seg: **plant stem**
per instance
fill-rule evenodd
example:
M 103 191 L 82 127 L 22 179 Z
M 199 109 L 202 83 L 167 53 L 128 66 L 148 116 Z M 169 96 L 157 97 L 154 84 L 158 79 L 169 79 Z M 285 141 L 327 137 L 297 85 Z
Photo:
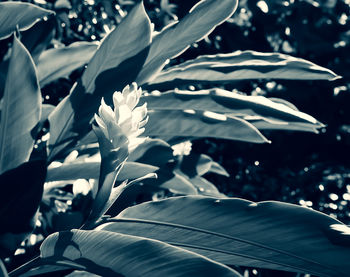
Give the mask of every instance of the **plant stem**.
M 7 271 L 5 266 L 1 259 L 0 260 L 0 277 L 8 277 Z
M 40 256 L 38 256 L 24 264 L 10 272 L 9 275 L 9 276 L 13 277 L 18 276 L 23 273 L 24 273 L 37 266 L 42 265 L 42 263 L 40 259 Z

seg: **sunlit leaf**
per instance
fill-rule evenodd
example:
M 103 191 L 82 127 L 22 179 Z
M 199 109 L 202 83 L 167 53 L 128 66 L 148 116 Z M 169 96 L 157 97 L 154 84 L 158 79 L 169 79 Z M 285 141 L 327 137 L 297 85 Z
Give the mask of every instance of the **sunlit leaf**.
M 78 163 L 68 163 L 58 167 L 49 168 L 48 171 L 46 181 L 74 180 L 79 179 L 98 179 L 100 174 L 100 162 L 80 162 Z M 132 180 L 146 175 L 150 173 L 154 172 L 159 168 L 154 166 L 146 164 L 134 162 L 126 162 L 117 177 L 117 181 L 122 181 L 127 179 Z
M 5 266 L 2 261 L 1 259 L 0 261 L 0 275 L 4 277 L 8 277 L 7 271 Z
M 70 231 L 52 234 L 44 241 L 40 249 L 42 259 L 60 264 L 65 264 L 73 268 L 87 271 L 104 276 L 149 276 L 154 277 L 158 276 L 162 277 L 167 276 L 171 277 L 180 276 L 240 276 L 238 273 L 227 267 L 196 254 L 158 241 L 105 231 L 91 231 L 74 230 Z
M 186 113 L 182 111 L 164 111 L 158 110 L 158 111 L 149 111 L 149 121 L 144 134 L 151 136 L 175 136 L 198 137 L 212 137 L 236 140 L 257 143 L 265 143 L 269 141 L 251 124 L 241 119 L 235 118 L 229 118 L 218 114 L 210 113 L 193 114 L 192 112 Z
M 298 111 L 298 108 L 292 103 L 284 99 L 272 97 L 269 97 L 268 99 L 276 103 L 282 104 L 288 106 L 288 107 L 297 111 Z
M 350 252 L 350 237 L 345 232 L 333 227 L 334 225 L 341 226 L 343 230 L 350 230 L 347 226 L 333 218 L 313 210 L 295 205 L 271 201 L 256 203 L 245 200 L 232 198 L 228 199 L 219 199 L 195 196 L 177 197 L 155 202 L 148 202 L 128 208 L 112 220 L 116 222 L 104 224 L 102 229 L 116 232 L 157 239 L 201 254 L 218 261 L 226 264 L 248 266 L 307 273 L 319 276 L 349 276 L 350 269 L 348 259 Z
M 1 21 L 0 30 L 0 40 L 9 37 L 16 29 L 17 24 L 21 30 L 25 30 L 31 27 L 36 22 L 41 18 L 48 16 L 54 13 L 54 12 L 34 5 L 29 3 L 15 2 L 10 1 L 8 2 L 0 2 L 0 23 Z
M 1 112 L 0 135 L 0 173 L 20 165 L 28 160 L 34 144 L 34 139 L 31 132 L 40 119 L 41 109 L 41 94 L 39 88 L 34 64 L 28 52 L 16 36 L 14 37 L 11 57 L 5 86 L 5 90 L 3 100 L 3 108 Z
M 266 120 L 266 118 L 262 117 L 250 117 L 252 118 L 247 117 L 243 117 L 257 128 L 260 130 L 278 130 L 297 131 L 301 131 L 314 133 L 318 134 L 319 133 L 318 129 L 321 127 L 325 127 L 322 125 L 318 126 L 313 124 L 300 122 L 290 122 L 276 121 Z
M 50 132 L 49 149 L 51 150 L 49 158 L 51 160 L 68 146 L 76 143 L 76 140 L 86 134 L 90 129 L 90 121 L 100 104 L 101 97 L 105 97 L 106 102 L 110 103 L 113 92 L 117 90 L 120 91 L 128 84 L 134 81 L 142 66 L 148 52 L 148 48 L 151 38 L 151 31 L 150 22 L 142 3 L 139 3 L 129 12 L 127 17 L 120 23 L 116 29 L 107 35 L 91 60 L 81 78 L 68 97 L 63 100 L 49 117 L 51 127 Z
M 167 27 L 153 39 L 147 59 L 143 68 L 137 78 L 136 82 L 140 85 L 155 77 L 158 72 L 163 68 L 168 59 L 175 57 L 183 52 L 193 43 L 201 39 L 210 33 L 215 27 L 223 22 L 233 14 L 237 7 L 238 1 L 234 0 L 223 0 L 219 1 L 211 0 L 204 0 L 197 3 L 187 15 L 179 22 Z
M 55 108 L 55 106 L 50 104 L 42 104 L 42 108 L 41 119 L 39 120 L 43 121 L 47 120 L 49 115 L 50 115 L 50 114 Z
M 96 51 L 97 47 L 97 43 L 87 42 L 76 42 L 66 47 L 58 48 L 54 48 L 47 50 L 41 54 L 37 63 L 38 74 L 38 78 L 42 87 L 54 80 L 64 77 L 68 77 L 71 72 L 79 68 L 90 61 L 90 60 Z
M 160 85 L 171 82 L 173 87 L 182 84 L 203 82 L 208 83 L 212 82 L 217 83 L 225 83 L 237 80 L 258 79 L 278 79 L 301 80 L 333 80 L 341 77 L 330 70 L 303 59 L 294 57 L 288 55 L 277 53 L 263 53 L 252 51 L 237 51 L 232 53 L 202 56 L 197 58 L 169 68 L 158 74 L 156 78 L 149 83 L 150 86 Z
M 243 95 L 233 92 L 217 88 L 211 90 L 189 91 L 184 91 L 176 90 L 158 94 L 152 93 L 141 98 L 141 101 L 147 102 L 149 109 L 158 110 L 184 110 L 207 111 L 232 114 L 234 116 L 259 116 L 264 118 L 281 122 L 304 122 L 309 123 L 317 127 L 322 127 L 323 125 L 314 118 L 306 113 L 300 112 L 276 101 L 272 101 L 265 97 L 261 96 L 251 96 Z

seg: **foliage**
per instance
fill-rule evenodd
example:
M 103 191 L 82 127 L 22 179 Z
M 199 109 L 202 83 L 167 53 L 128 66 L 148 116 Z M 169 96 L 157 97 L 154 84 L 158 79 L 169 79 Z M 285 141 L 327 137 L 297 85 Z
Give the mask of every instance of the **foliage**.
M 114 7 L 110 1 L 98 1 L 85 5 L 78 1 L 59 0 L 41 5 L 54 9 L 56 13 L 28 3 L 0 2 L 0 33 L 5 46 L 0 67 L 3 78 L 0 136 L 0 183 L 2 191 L 0 242 L 0 254 L 12 276 L 32 276 L 56 272 L 73 276 L 80 270 L 104 276 L 240 276 L 250 267 L 328 276 L 348 276 L 349 227 L 334 218 L 307 208 L 276 201 L 257 203 L 227 196 L 203 176 L 209 172 L 228 177 L 228 171 L 205 154 L 189 153 L 190 140 L 209 137 L 261 144 L 271 143 L 260 130 L 294 130 L 316 133 L 325 126 L 312 116 L 297 110 L 294 105 L 283 99 L 243 94 L 231 90 L 228 86 L 254 79 L 267 82 L 274 80 L 308 80 L 316 82 L 338 80 L 339 76 L 330 70 L 306 60 L 285 54 L 239 51 L 225 54 L 205 55 L 182 61 L 187 49 L 209 35 L 219 24 L 232 19 L 238 3 L 232 0 L 201 0 L 179 22 L 169 1 L 159 2 L 160 13 L 150 16 L 159 24 L 154 32 L 143 2 L 125 1 Z M 52 105 L 40 101 L 40 92 L 47 101 L 55 93 L 45 94 L 63 80 L 68 82 L 70 93 Z M 92 25 L 87 21 L 74 26 L 86 10 L 93 13 Z M 27 34 L 37 33 L 35 42 L 30 43 Z M 99 29 L 93 35 L 90 29 Z M 85 41 L 97 39 L 98 43 Z

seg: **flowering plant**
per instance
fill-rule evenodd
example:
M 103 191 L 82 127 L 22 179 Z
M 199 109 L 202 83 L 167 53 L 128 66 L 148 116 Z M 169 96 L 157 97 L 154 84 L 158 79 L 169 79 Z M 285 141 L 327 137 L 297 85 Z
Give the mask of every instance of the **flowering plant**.
M 12 263 L 21 252 L 30 255 L 30 261 L 10 272 L 10 276 L 31 276 L 45 273 L 80 270 L 104 276 L 241 276 L 242 266 L 292 271 L 323 276 L 348 276 L 349 228 L 333 218 L 306 208 L 275 201 L 255 203 L 243 199 L 227 197 L 202 176 L 208 172 L 228 175 L 224 168 L 205 155 L 188 155 L 188 146 L 179 154 L 171 146 L 200 137 L 214 137 L 256 143 L 270 143 L 259 130 L 272 129 L 316 132 L 324 125 L 311 116 L 299 111 L 287 101 L 256 96 L 248 96 L 224 89 L 216 84 L 248 79 L 331 80 L 339 77 L 334 72 L 305 60 L 278 53 L 262 53 L 251 51 L 239 51 L 226 54 L 206 55 L 175 65 L 168 65 L 168 60 L 181 54 L 192 44 L 208 35 L 215 27 L 231 17 L 237 7 L 237 0 L 201 0 L 182 20 L 172 22 L 159 33 L 154 33 L 142 2 L 136 3 L 115 29 L 107 34 L 99 44 L 82 42 L 55 49 L 38 48 L 40 55 L 32 57 L 17 34 L 29 28 L 39 19 L 54 16 L 53 12 L 28 3 L 0 2 L 0 38 L 5 39 L 13 35 L 1 113 L 0 160 L 0 184 L 4 189 L 0 214 L 3 224 L 0 229 L 0 258 Z M 40 87 L 88 64 L 67 96 L 55 107 L 42 105 Z M 178 89 L 189 83 L 210 84 L 210 89 L 192 90 Z M 59 22 L 67 20 L 66 5 L 57 5 Z M 135 82 L 148 92 L 144 95 Z M 163 9 L 171 4 L 162 0 Z M 7 270 L 1 266 L 1 273 L 6 276 Z M 28 249 L 36 248 L 32 256 Z M 15 205 L 21 201 L 20 211 Z

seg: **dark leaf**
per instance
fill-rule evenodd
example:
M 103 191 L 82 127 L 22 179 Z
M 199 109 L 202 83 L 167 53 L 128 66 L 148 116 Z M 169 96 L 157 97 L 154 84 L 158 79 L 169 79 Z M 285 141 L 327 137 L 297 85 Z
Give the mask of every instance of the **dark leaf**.
M 143 143 L 136 147 L 134 151 L 129 156 L 128 160 L 133 161 L 137 161 L 141 163 L 148 164 L 156 166 L 161 166 L 167 163 L 171 159 L 173 158 L 173 151 L 169 144 L 164 141 L 160 139 L 153 139 L 147 138 Z
M 5 256 L 16 250 L 19 245 L 34 228 L 36 221 L 35 215 L 41 201 L 46 172 L 46 161 L 40 160 L 25 163 L 18 167 L 5 172 L 0 175 L 0 186 L 1 190 L 0 199 L 0 218 L 1 222 L 0 235 L 0 253 L 1 257 Z
M 29 29 L 27 31 L 21 32 L 21 40 L 22 42 L 31 54 L 36 64 L 40 55 L 48 46 L 54 36 L 54 32 L 56 25 L 56 20 L 54 16 L 50 16 L 47 20 L 42 20 L 38 22 L 33 26 Z
M 184 176 L 175 173 L 173 177 L 167 181 L 163 182 L 160 187 L 163 188 L 167 189 L 171 192 L 175 194 L 182 195 L 197 195 L 198 193 L 195 186 L 194 186 L 190 180 Z
M 211 158 L 209 156 L 202 154 L 191 153 L 190 155 L 184 156 L 183 155 L 182 161 L 180 167 L 182 171 L 183 172 L 191 178 L 192 177 L 204 175 L 206 173 L 210 170 L 212 162 L 213 162 Z

